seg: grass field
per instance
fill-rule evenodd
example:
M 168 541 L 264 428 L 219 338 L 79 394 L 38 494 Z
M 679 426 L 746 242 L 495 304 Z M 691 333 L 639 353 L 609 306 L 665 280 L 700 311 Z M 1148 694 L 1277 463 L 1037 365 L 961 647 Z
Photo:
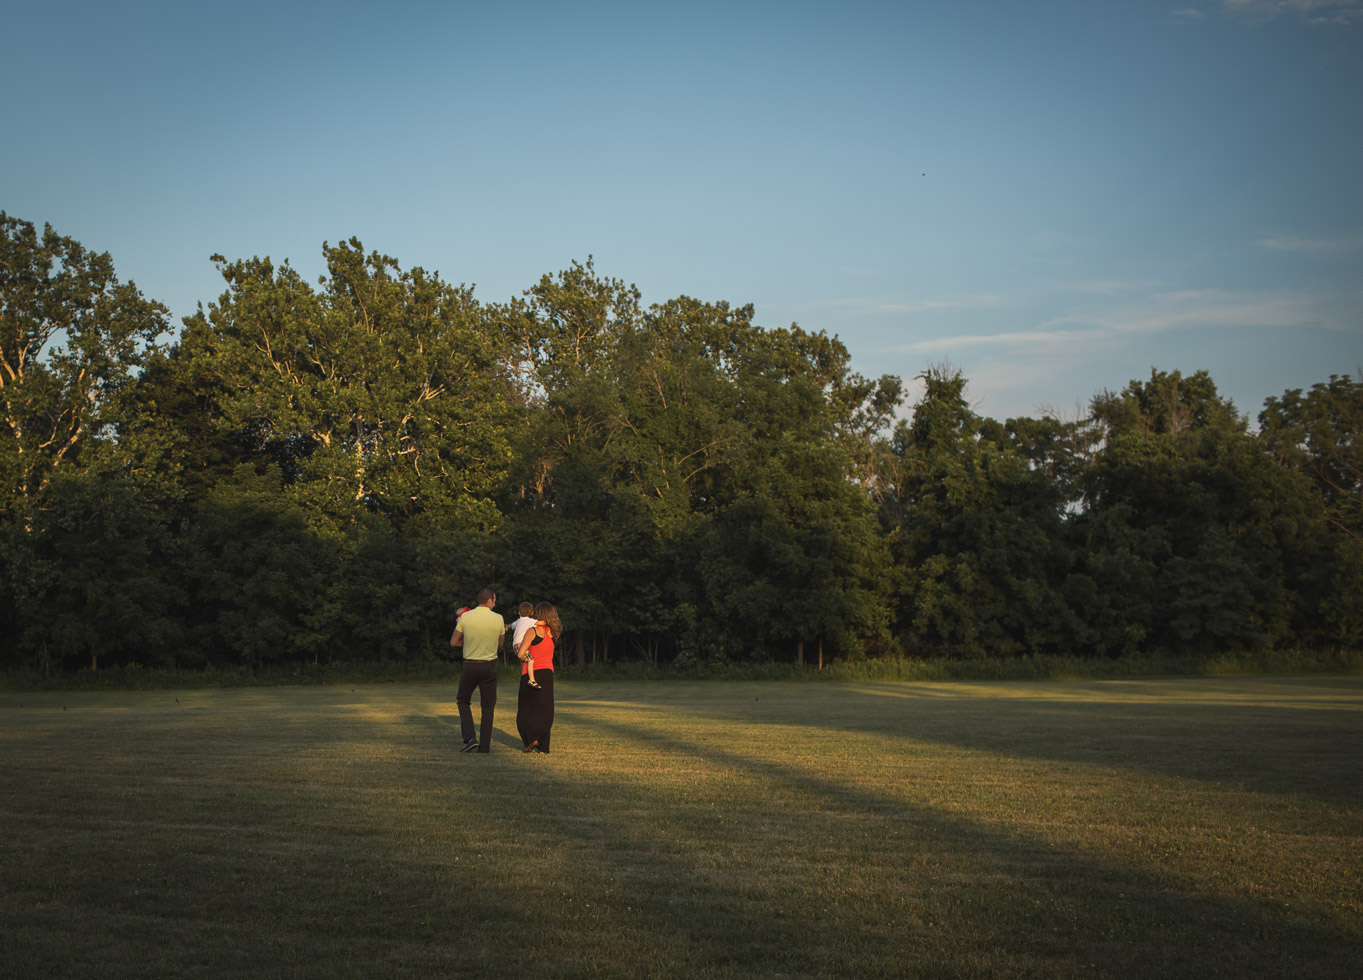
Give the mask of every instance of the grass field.
M 880 976 L 1357 977 L 1363 974 L 1363 677 L 983 683 L 562 682 L 553 756 L 524 756 L 514 735 L 515 686 L 504 680 L 492 755 L 460 754 L 452 685 L 426 684 L 139 692 L 0 693 L 0 975 L 16 977 L 601 977 Z

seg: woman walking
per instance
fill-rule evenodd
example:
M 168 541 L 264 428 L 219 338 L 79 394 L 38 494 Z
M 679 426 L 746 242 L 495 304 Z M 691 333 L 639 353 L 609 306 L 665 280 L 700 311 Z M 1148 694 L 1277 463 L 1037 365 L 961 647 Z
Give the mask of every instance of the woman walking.
M 523 665 L 518 695 L 517 727 L 526 752 L 550 753 L 551 730 L 554 718 L 554 667 L 553 658 L 555 641 L 561 630 L 561 624 L 555 607 L 549 602 L 540 602 L 535 608 L 533 615 L 538 624 L 532 629 L 527 630 L 516 652 Z M 530 682 L 532 678 L 536 683 L 533 687 Z

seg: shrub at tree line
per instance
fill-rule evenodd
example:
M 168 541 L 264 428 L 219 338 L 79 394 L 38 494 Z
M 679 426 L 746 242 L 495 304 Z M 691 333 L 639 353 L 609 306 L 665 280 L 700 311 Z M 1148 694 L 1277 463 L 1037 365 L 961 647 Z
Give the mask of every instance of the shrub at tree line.
M 166 308 L 117 279 L 109 256 L 0 212 L 0 481 L 0 669 L 49 672 L 122 665 L 259 670 L 297 664 L 417 662 L 445 655 L 455 609 L 490 584 L 508 610 L 520 599 L 551 598 L 564 616 L 568 662 L 626 661 L 671 667 L 889 657 L 975 658 L 1172 656 L 1281 649 L 1358 649 L 1363 632 L 1363 383 L 1345 374 L 1266 402 L 1254 431 L 1205 373 L 1159 372 L 1093 399 L 1086 419 L 986 419 L 971 411 L 961 374 L 938 366 L 922 373 L 923 397 L 909 408 L 901 379 L 853 374 L 845 346 L 821 332 L 755 326 L 753 308 L 681 297 L 645 308 L 638 290 L 577 262 L 504 304 L 478 302 L 470 290 L 350 242 L 323 247 L 328 272 L 314 288 L 287 264 L 215 258 L 227 288 L 172 336 Z

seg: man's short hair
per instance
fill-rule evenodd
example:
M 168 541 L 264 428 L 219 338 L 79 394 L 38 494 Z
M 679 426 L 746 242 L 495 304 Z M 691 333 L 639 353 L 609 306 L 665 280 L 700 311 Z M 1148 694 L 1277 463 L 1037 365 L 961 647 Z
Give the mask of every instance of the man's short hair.
M 481 606 L 485 604 L 490 600 L 496 601 L 496 593 L 492 590 L 485 588 L 478 592 L 475 605 Z

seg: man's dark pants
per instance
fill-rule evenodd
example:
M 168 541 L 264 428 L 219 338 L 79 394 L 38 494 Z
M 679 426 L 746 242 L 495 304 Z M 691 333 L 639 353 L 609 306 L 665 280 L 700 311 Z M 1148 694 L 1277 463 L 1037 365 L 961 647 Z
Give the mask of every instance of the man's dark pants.
M 462 737 L 465 743 L 475 738 L 475 731 L 470 702 L 473 690 L 478 688 L 481 704 L 481 729 L 478 752 L 488 753 L 490 748 L 497 691 L 497 660 L 483 661 L 464 660 L 461 670 L 458 691 L 456 699 L 460 716 Z

